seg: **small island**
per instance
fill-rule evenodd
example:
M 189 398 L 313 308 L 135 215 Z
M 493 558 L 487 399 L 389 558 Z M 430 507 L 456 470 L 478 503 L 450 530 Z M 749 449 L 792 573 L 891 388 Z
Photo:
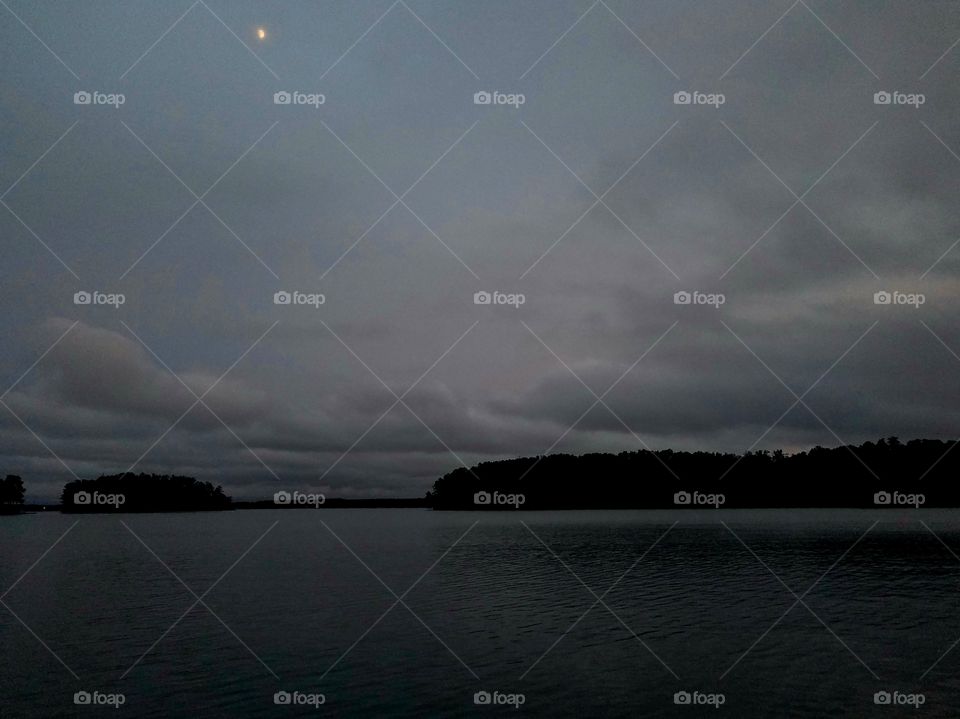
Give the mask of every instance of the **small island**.
M 125 473 L 101 476 L 96 479 L 71 481 L 64 486 L 61 498 L 61 511 L 68 513 L 220 511 L 233 509 L 231 498 L 224 494 L 221 487 L 186 476 Z

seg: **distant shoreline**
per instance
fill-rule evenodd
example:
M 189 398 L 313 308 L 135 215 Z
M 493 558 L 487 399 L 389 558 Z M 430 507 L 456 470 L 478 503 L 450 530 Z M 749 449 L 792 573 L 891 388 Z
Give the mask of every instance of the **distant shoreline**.
M 0 513 L 0 516 L 13 516 L 24 514 L 59 512 L 73 514 L 159 514 L 177 512 L 220 512 L 238 510 L 279 509 L 315 509 L 313 505 L 278 505 L 271 499 L 263 500 L 233 501 L 230 506 L 222 509 L 194 509 L 186 508 L 174 510 L 128 509 L 89 509 L 79 510 L 75 508 L 64 511 L 65 505 L 58 503 L 32 503 L 23 505 L 21 511 Z M 367 498 L 359 499 L 331 498 L 315 508 L 419 508 L 430 509 L 431 505 L 426 498 Z
M 525 511 L 727 509 L 960 509 L 960 451 L 954 451 L 959 441 L 890 438 L 832 448 L 816 447 L 800 453 L 749 451 L 742 454 L 664 450 L 605 453 L 537 455 L 461 466 L 439 478 L 425 497 L 327 498 L 324 494 L 291 488 L 277 490 L 271 498 L 235 501 L 218 486 L 186 476 L 125 473 L 66 483 L 59 502 L 23 504 L 23 483 L 17 475 L 7 476 L 8 498 L 2 504 L 3 514 L 55 511 L 73 514 L 152 513 L 267 509 L 376 508 L 414 508 L 438 511 Z
M 419 509 L 449 513 L 470 512 L 499 513 L 532 512 L 610 512 L 621 511 L 644 512 L 692 512 L 768 510 L 775 511 L 838 510 L 877 511 L 960 510 L 960 504 L 933 504 L 928 502 L 919 506 L 866 504 L 856 505 L 723 505 L 719 506 L 663 504 L 640 506 L 553 506 L 493 507 L 481 506 L 433 507 L 422 499 L 404 498 L 390 501 L 382 500 L 331 500 L 316 507 L 307 505 L 291 506 L 276 505 L 270 500 L 236 502 L 229 509 L 219 510 L 188 509 L 172 510 L 88 510 L 81 512 L 63 512 L 61 506 L 56 504 L 24 505 L 21 512 L 0 512 L 0 517 L 8 517 L 50 513 L 112 515 L 202 513 L 216 513 L 258 510 L 368 509 Z

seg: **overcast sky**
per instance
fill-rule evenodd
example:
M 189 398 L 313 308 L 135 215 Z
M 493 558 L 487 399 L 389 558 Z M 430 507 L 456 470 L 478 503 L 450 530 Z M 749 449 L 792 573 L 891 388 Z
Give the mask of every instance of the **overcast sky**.
M 0 303 L 0 392 L 0 472 L 22 474 L 32 499 L 51 498 L 70 478 L 125 471 L 179 472 L 221 484 L 236 497 L 267 496 L 279 487 L 318 489 L 332 496 L 420 496 L 438 476 L 464 463 L 547 452 L 672 448 L 733 450 L 840 444 L 885 436 L 955 438 L 960 426 L 960 329 L 956 323 L 960 268 L 959 6 L 953 2 L 686 2 L 451 0 L 60 2 L 9 0 L 0 11 Z M 523 293 L 522 306 L 473 304 L 477 291 Z M 74 304 L 79 291 L 123 294 L 122 306 Z M 276 305 L 277 291 L 324 295 L 323 305 Z M 874 304 L 877 291 L 922 294 L 923 304 Z M 474 104 L 481 91 L 523 95 L 523 105 Z M 680 291 L 722 295 L 723 305 L 674 304 Z M 722 94 L 723 104 L 674 104 L 675 92 Z M 78 91 L 123 95 L 123 105 L 74 103 Z M 274 103 L 281 91 L 324 95 L 323 105 Z M 891 104 L 874 103 L 881 91 L 899 93 Z

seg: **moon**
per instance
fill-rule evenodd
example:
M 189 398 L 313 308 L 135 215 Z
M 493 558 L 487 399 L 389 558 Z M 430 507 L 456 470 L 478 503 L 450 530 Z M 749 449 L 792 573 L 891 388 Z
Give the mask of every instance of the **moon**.
M 264 28 L 262 27 L 258 27 L 256 31 L 257 36 L 259 40 L 264 40 L 266 37 L 266 32 Z

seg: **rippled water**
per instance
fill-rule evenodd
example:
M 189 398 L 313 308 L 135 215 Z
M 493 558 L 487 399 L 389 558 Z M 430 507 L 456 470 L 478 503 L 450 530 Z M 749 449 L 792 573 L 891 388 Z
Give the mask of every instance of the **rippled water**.
M 123 692 L 126 702 L 118 714 L 141 717 L 247 717 L 325 715 L 352 717 L 481 716 L 513 712 L 544 716 L 712 716 L 713 708 L 674 705 L 675 691 L 724 695 L 720 711 L 738 716 L 956 716 L 960 702 L 960 648 L 947 652 L 960 636 L 957 589 L 960 578 L 960 554 L 960 518 L 955 512 L 795 511 L 491 513 L 440 513 L 421 510 L 261 511 L 214 514 L 86 516 L 4 596 L 0 612 L 0 717 L 88 716 L 113 710 L 73 706 L 74 691 Z M 0 518 L 0 591 L 5 591 L 76 521 L 76 517 L 40 514 Z M 922 693 L 926 703 L 918 710 L 874 705 L 874 692 Z M 281 689 L 325 696 L 320 709 L 274 705 L 274 693 Z M 524 694 L 522 709 L 473 705 L 475 691 Z

